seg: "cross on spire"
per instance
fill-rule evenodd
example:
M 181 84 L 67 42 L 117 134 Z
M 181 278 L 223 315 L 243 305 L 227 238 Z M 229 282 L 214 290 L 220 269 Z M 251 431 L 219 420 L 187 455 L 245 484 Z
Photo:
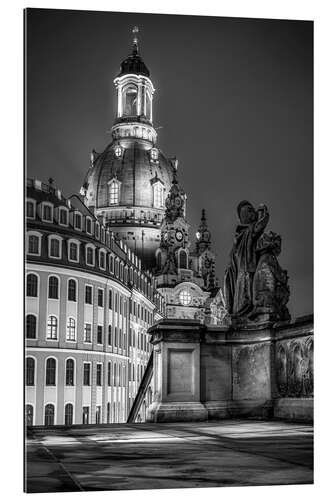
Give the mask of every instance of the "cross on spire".
M 132 29 L 133 37 L 133 53 L 136 54 L 138 53 L 138 39 L 137 35 L 139 32 L 139 28 L 136 26 L 135 25 Z

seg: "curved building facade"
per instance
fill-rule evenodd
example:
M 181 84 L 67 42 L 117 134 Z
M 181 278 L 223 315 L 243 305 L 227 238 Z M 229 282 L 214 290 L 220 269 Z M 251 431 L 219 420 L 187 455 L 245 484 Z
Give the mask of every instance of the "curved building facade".
M 75 195 L 66 200 L 52 184 L 44 184 L 36 180 L 28 180 L 26 195 L 26 288 L 25 321 L 26 356 L 25 385 L 26 420 L 28 425 L 63 425 L 125 422 L 151 353 L 151 346 L 146 332 L 150 325 L 163 316 L 165 307 L 163 297 L 156 291 L 154 278 L 150 273 L 143 270 L 141 260 L 121 241 L 117 242 L 112 231 L 86 207 L 81 198 Z

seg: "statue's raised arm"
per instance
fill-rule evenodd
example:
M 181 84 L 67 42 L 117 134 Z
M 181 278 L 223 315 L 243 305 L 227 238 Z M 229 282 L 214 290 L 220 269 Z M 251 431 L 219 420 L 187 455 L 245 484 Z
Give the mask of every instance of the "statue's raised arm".
M 267 206 L 264 204 L 260 204 L 257 211 L 257 221 L 254 226 L 254 233 L 257 237 L 261 235 L 265 229 L 268 223 L 269 219 L 269 214 Z

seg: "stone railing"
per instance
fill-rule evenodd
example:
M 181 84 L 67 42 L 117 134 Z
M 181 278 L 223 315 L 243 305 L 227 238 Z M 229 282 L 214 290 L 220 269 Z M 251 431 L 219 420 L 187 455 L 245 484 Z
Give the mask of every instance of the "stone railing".
M 296 419 L 311 421 L 313 414 L 313 317 L 306 317 L 295 321 L 282 324 L 254 326 L 237 330 L 230 328 L 208 327 L 195 321 L 185 320 L 163 320 L 150 328 L 151 340 L 154 346 L 153 385 L 154 389 L 153 402 L 148 411 L 148 419 L 152 421 L 173 421 L 247 417 Z

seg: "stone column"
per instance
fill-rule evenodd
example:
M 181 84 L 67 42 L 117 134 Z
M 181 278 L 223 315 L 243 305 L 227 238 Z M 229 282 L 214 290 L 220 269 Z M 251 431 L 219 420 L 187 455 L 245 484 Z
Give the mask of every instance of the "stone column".
M 200 400 L 200 339 L 203 326 L 199 322 L 191 320 L 165 319 L 150 328 L 151 342 L 154 347 L 154 383 L 155 387 L 153 401 L 148 410 L 148 421 L 155 422 L 198 421 L 207 420 L 208 412 Z

